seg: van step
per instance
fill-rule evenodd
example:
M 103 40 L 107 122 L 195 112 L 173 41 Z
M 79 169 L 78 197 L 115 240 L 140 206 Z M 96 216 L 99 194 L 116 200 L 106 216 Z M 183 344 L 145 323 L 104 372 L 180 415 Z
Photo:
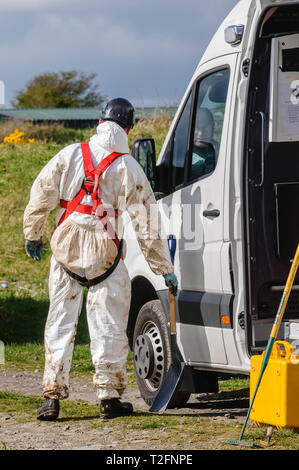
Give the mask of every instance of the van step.
M 254 354 L 262 354 L 264 351 L 267 345 L 267 341 L 265 341 L 264 347 L 262 346 L 252 346 L 251 349 L 251 353 Z
M 270 290 L 273 292 L 278 291 L 283 291 L 285 287 L 286 286 L 271 286 Z M 294 290 L 298 291 L 299 289 L 299 285 L 293 285 L 292 288 L 292 290 Z

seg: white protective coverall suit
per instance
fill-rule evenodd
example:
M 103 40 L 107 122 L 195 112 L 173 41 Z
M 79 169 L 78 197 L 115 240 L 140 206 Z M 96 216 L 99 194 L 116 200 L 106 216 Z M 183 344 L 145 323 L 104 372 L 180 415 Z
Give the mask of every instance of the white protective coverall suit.
M 117 254 L 117 248 L 97 216 L 74 212 L 56 229 L 51 240 L 52 253 L 49 281 L 50 306 L 45 329 L 45 366 L 43 382 L 43 396 L 55 399 L 67 399 L 69 392 L 69 374 L 78 320 L 82 306 L 84 288 L 66 273 L 63 266 L 82 277 L 92 279 L 104 273 L 113 263 Z M 171 262 L 166 241 L 162 239 L 156 224 L 153 232 L 148 218 L 149 210 L 156 209 L 155 220 L 160 217 L 158 207 L 149 183 L 141 167 L 129 153 L 127 133 L 116 123 L 111 121 L 105 121 L 97 127 L 97 134 L 91 138 L 89 144 L 94 168 L 108 155 L 113 152 L 125 153 L 109 166 L 100 179 L 99 194 L 104 208 L 115 208 L 123 212 L 127 210 L 135 229 L 140 247 L 150 267 L 155 274 L 162 275 L 173 272 L 173 266 Z M 87 296 L 86 308 L 92 359 L 95 369 L 94 382 L 99 400 L 105 399 L 120 398 L 127 384 L 126 365 L 128 350 L 126 331 L 131 294 L 131 284 L 124 261 L 120 260 L 118 266 L 106 280 L 89 288 Z M 43 229 L 50 211 L 55 209 L 60 199 L 71 201 L 80 190 L 85 175 L 80 144 L 74 144 L 65 148 L 50 160 L 37 177 L 31 189 L 30 200 L 24 212 L 24 235 L 27 240 L 38 240 L 42 237 Z M 114 227 L 120 240 L 122 237 L 122 224 L 120 219 L 114 219 Z M 57 223 L 64 212 L 64 208 L 58 208 L 56 219 Z M 81 203 L 92 205 L 91 197 L 86 195 Z

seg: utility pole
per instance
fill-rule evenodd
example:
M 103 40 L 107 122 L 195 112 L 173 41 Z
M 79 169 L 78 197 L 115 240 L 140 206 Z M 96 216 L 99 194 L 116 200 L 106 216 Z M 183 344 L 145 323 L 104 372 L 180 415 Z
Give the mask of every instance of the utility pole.
M 5 103 L 5 87 L 4 82 L 0 80 L 0 105 L 4 105 Z

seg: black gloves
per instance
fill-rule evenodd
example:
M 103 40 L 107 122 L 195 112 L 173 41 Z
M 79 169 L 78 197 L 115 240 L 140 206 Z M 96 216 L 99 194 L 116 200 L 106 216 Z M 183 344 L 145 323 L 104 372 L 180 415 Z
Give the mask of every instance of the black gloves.
M 25 250 L 28 256 L 30 257 L 36 261 L 40 261 L 41 259 L 41 255 L 44 253 L 42 241 L 41 239 L 36 241 L 26 240 L 25 243 Z
M 165 279 L 165 283 L 168 288 L 170 292 L 176 296 L 177 293 L 178 283 L 176 276 L 174 273 L 170 273 L 170 274 L 163 275 L 164 279 Z

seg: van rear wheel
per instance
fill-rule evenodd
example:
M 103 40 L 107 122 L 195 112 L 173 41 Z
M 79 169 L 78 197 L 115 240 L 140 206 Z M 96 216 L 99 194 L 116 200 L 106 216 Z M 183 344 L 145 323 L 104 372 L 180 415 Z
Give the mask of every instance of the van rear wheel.
M 163 382 L 171 363 L 171 354 L 169 337 L 166 318 L 160 300 L 153 300 L 145 304 L 140 310 L 138 314 L 134 329 L 133 344 L 134 364 L 137 383 L 142 397 L 147 404 L 151 406 Z M 173 395 L 169 403 L 168 408 L 183 407 L 187 402 L 190 396 L 189 392 L 176 391 Z

